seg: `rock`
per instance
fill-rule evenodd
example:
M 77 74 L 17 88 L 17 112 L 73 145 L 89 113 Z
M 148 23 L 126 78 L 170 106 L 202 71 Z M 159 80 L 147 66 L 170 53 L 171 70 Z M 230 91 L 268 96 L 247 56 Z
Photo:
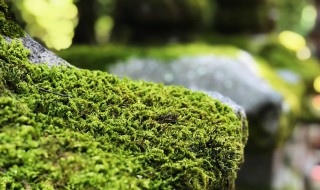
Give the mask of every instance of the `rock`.
M 30 51 L 28 58 L 31 63 L 38 64 L 45 64 L 51 67 L 54 66 L 70 66 L 71 68 L 71 64 L 59 57 L 52 52 L 45 48 L 37 42 L 31 38 L 27 33 L 26 35 L 20 38 L 21 41 L 24 47 Z M 5 36 L 3 36 L 6 41 L 10 42 L 13 40 L 9 37 Z
M 282 112 L 282 96 L 271 87 L 265 80 L 258 76 L 258 65 L 249 54 L 245 52 L 241 52 L 238 57 L 214 56 L 210 55 L 206 56 L 184 57 L 168 62 L 152 59 L 142 59 L 136 58 L 125 61 L 110 67 L 109 71 L 122 77 L 127 76 L 134 79 L 140 79 L 148 81 L 161 82 L 167 85 L 181 85 L 189 88 L 193 90 L 197 90 L 206 92 L 215 91 L 220 93 L 225 96 L 230 98 L 235 102 L 244 108 L 248 117 L 251 128 L 250 133 L 255 140 L 252 146 L 257 146 L 260 148 L 273 147 L 278 143 L 277 134 L 281 129 L 279 119 Z M 255 137 L 255 131 L 259 131 L 258 137 Z

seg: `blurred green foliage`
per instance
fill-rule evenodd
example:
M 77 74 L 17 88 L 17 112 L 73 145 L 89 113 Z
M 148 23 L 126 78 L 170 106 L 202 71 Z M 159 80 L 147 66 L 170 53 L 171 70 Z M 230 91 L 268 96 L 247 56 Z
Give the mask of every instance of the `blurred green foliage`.
M 119 0 L 93 0 L 92 2 L 97 19 L 94 26 L 95 34 L 98 43 L 107 43 L 110 39 L 111 30 L 115 30 L 112 38 L 122 41 L 131 35 L 136 36 L 141 40 L 150 36 L 155 32 L 160 33 L 156 37 L 160 38 L 166 32 L 171 33 L 173 37 L 185 36 L 190 31 L 195 32 L 201 26 L 201 34 L 214 31 L 211 27 L 216 24 L 232 29 L 233 33 L 240 34 L 243 28 L 246 31 L 256 31 L 251 26 L 263 28 L 271 28 L 270 19 L 275 21 L 276 25 L 276 31 L 291 30 L 299 33 L 305 35 L 310 31 L 314 24 L 316 11 L 312 6 L 310 0 L 290 0 L 276 1 L 272 0 L 254 1 L 250 1 L 246 0 L 234 2 L 214 0 L 190 0 L 186 1 L 178 0 L 173 1 L 157 0 L 150 1 L 142 0 L 127 1 Z M 74 30 L 78 22 L 78 13 L 76 3 L 84 0 L 15 0 L 13 3 L 24 21 L 27 32 L 32 36 L 41 40 L 49 47 L 55 49 L 64 49 L 70 46 L 74 35 Z M 194 37 L 186 37 L 187 40 L 194 40 Z
M 311 6 L 312 4 L 312 0 L 282 0 L 280 1 L 275 1 L 275 5 L 274 16 L 277 20 L 277 25 L 276 29 L 279 33 L 280 32 L 284 30 L 290 30 L 298 33 L 305 36 L 311 30 L 314 25 L 315 20 L 316 16 L 315 8 Z
M 13 3 L 19 12 L 21 17 L 25 21 L 26 25 L 26 30 L 31 36 L 42 40 L 49 48 L 60 49 L 66 48 L 70 46 L 72 42 L 72 38 L 77 21 L 77 9 L 71 0 L 15 0 Z
M 191 56 L 195 55 L 212 54 L 227 54 L 230 56 L 237 56 L 238 49 L 231 46 L 217 46 L 213 47 L 209 45 L 202 43 L 196 43 L 194 44 L 173 44 L 165 46 L 140 46 L 128 45 L 110 44 L 102 46 L 74 46 L 69 49 L 58 52 L 58 55 L 78 67 L 83 68 L 97 70 L 103 70 L 107 69 L 108 65 L 113 64 L 119 61 L 123 61 L 133 57 L 142 57 L 146 58 L 150 57 L 155 58 L 161 60 L 171 60 L 183 56 L 187 55 Z

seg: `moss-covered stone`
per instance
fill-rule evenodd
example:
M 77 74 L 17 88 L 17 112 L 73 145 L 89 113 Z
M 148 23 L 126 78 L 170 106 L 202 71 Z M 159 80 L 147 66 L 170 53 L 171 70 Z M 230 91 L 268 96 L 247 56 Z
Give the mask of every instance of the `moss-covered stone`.
M 50 68 L 45 65 L 37 65 L 30 63 L 27 57 L 29 53 L 19 40 L 7 41 L 0 37 L 0 156 L 0 186 L 4 189 L 66 189 L 214 189 L 232 189 L 237 171 L 243 160 L 243 149 L 247 138 L 246 127 L 230 107 L 199 92 L 193 92 L 180 87 L 165 87 L 159 84 L 132 81 L 128 79 L 121 80 L 114 76 L 103 72 L 83 70 L 63 66 Z
M 16 38 L 21 37 L 25 35 L 25 33 L 15 21 L 14 23 L 14 16 L 8 11 L 8 7 L 5 3 L 4 0 L 0 0 L 0 33 L 4 35 L 12 38 Z
M 148 58 L 160 60 L 164 63 L 169 63 L 173 60 L 176 60 L 184 56 L 203 56 L 208 55 L 233 57 L 237 57 L 241 52 L 237 47 L 218 45 L 214 46 L 203 44 L 182 44 L 180 45 L 172 45 L 152 47 L 152 46 L 145 47 L 129 46 L 111 45 L 100 47 L 77 46 L 61 52 L 58 54 L 70 62 L 74 63 L 83 68 L 106 70 L 113 64 L 119 62 L 124 62 L 131 58 Z M 254 114 L 250 123 L 250 131 L 251 131 L 247 148 L 254 152 L 260 151 L 271 150 L 280 145 L 286 140 L 291 133 L 294 125 L 291 123 L 294 123 L 299 115 L 301 110 L 301 106 L 299 101 L 301 96 L 301 89 L 297 88 L 297 86 L 288 84 L 280 77 L 276 73 L 264 59 L 256 58 L 258 65 L 257 69 L 259 75 L 270 83 L 273 88 L 283 96 L 286 109 L 283 113 L 279 113 L 280 117 L 280 124 L 278 132 L 273 136 L 271 136 L 265 132 L 261 124 L 261 120 L 264 116 L 259 113 Z M 292 92 L 293 88 L 297 91 Z

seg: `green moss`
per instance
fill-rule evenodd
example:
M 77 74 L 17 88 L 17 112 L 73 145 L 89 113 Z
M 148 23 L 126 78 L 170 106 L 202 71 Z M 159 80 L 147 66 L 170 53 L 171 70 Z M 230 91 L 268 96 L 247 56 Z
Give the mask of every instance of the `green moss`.
M 231 46 L 217 46 L 213 47 L 202 43 L 198 43 L 196 44 L 179 44 L 163 46 L 127 46 L 119 45 L 95 46 L 75 46 L 63 51 L 59 52 L 58 51 L 58 55 L 65 59 L 69 62 L 76 65 L 77 67 L 95 70 L 105 70 L 109 65 L 120 61 L 124 61 L 130 58 L 134 57 L 149 58 L 153 58 L 161 60 L 172 60 L 179 57 L 187 55 L 189 56 L 209 54 L 222 55 L 227 55 L 232 57 L 236 57 L 238 53 L 238 49 Z
M 107 46 L 99 47 L 77 46 L 61 52 L 60 55 L 71 63 L 84 68 L 107 70 L 109 65 L 133 57 L 148 58 L 164 60 L 172 60 L 184 56 L 207 55 L 237 57 L 241 51 L 237 48 L 231 46 L 221 45 L 213 46 L 202 44 L 185 44 L 181 45 L 175 45 L 152 47 L 137 47 L 109 45 Z M 260 118 L 253 118 L 251 121 L 249 142 L 247 148 L 251 148 L 254 152 L 273 149 L 277 146 L 282 144 L 287 138 L 290 135 L 297 117 L 301 114 L 301 108 L 300 99 L 305 89 L 304 89 L 302 84 L 295 85 L 291 85 L 286 82 L 276 74 L 275 70 L 270 67 L 265 60 L 255 56 L 255 58 L 258 64 L 259 75 L 270 83 L 272 87 L 283 95 L 284 99 L 288 106 L 288 110 L 280 115 L 280 128 L 277 133 L 269 138 L 264 138 L 269 135 L 264 131 Z M 272 145 L 269 144 L 272 138 Z M 246 47 L 251 47 L 248 43 Z M 76 63 L 82 63 L 80 66 Z M 238 44 L 241 44 L 240 39 Z
M 247 138 L 246 129 L 242 129 L 242 122 L 229 107 L 199 92 L 193 92 L 180 87 L 165 87 L 159 84 L 132 81 L 128 79 L 121 80 L 114 76 L 103 72 L 83 70 L 74 68 L 58 67 L 49 68 L 44 65 L 36 65 L 29 63 L 27 57 L 28 53 L 19 41 L 8 43 L 0 36 L 0 156 L 0 188 L 8 189 L 151 189 L 232 189 L 239 165 L 243 162 L 243 149 Z
M 15 21 L 14 16 L 8 11 L 8 7 L 5 3 L 4 0 L 0 0 L 0 34 L 2 34 L 11 38 L 17 38 L 21 37 L 25 35 L 25 33 Z

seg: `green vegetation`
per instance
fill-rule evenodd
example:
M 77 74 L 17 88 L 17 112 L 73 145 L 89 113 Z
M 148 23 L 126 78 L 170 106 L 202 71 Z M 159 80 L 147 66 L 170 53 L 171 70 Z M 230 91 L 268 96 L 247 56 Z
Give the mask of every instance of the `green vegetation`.
M 129 46 L 119 45 L 95 46 L 75 46 L 63 51 L 58 52 L 58 55 L 78 67 L 83 68 L 94 70 L 106 70 L 109 64 L 113 64 L 120 61 L 124 61 L 128 59 L 133 57 L 148 58 L 153 58 L 163 60 L 172 60 L 182 56 L 188 55 L 189 56 L 210 54 L 221 55 L 226 55 L 234 57 L 237 55 L 238 49 L 231 46 L 218 46 L 214 47 L 204 44 L 199 43 L 197 44 L 179 44 L 163 46 Z
M 18 39 L 8 43 L 0 35 L 0 156 L 0 189 L 7 189 L 183 189 L 232 189 L 237 171 L 243 160 L 244 145 L 247 140 L 247 126 L 243 126 L 242 120 L 235 114 L 231 108 L 199 92 L 195 92 L 179 87 L 165 87 L 159 84 L 132 81 L 128 79 L 121 80 L 115 76 L 102 72 L 63 67 L 49 67 L 45 65 L 34 65 L 27 60 L 28 52 Z
M 136 46 L 130 46 L 112 45 L 96 47 L 86 46 L 76 46 L 64 51 L 60 52 L 59 55 L 71 63 L 83 68 L 107 70 L 109 65 L 134 57 L 158 59 L 159 60 L 167 60 L 169 61 L 184 56 L 210 55 L 221 56 L 237 57 L 241 51 L 237 48 L 232 46 L 222 46 L 224 45 L 215 46 L 203 44 L 176 44 L 176 45 L 140 47 Z M 301 83 L 297 84 L 289 84 L 276 74 L 275 70 L 270 67 L 270 63 L 259 57 L 255 57 L 258 64 L 258 72 L 257 74 L 268 81 L 274 89 L 281 93 L 288 108 L 281 116 L 280 120 L 280 129 L 276 135 L 269 138 L 274 138 L 275 146 L 282 144 L 288 137 L 291 133 L 293 124 L 301 113 L 301 101 L 305 89 Z M 266 143 L 261 140 L 267 135 L 261 128 L 259 121 L 257 122 L 251 123 L 250 129 L 251 133 L 249 142 L 255 142 L 247 145 L 255 150 L 258 148 L 266 149 Z
M 0 30 L 1 34 L 2 34 L 9 37 L 14 38 L 20 37 L 25 35 L 24 31 L 13 21 L 14 17 L 13 15 L 8 12 L 8 7 L 4 2 L 4 0 L 0 0 Z
M 287 69 L 292 71 L 298 74 L 304 81 L 308 83 L 313 82 L 314 78 L 318 76 L 320 72 L 320 66 L 318 62 L 314 60 L 309 58 L 309 59 L 303 61 L 298 59 L 296 52 L 293 51 L 286 48 L 278 42 L 273 42 L 266 44 L 263 46 L 259 52 L 259 55 L 268 61 L 272 67 L 279 69 Z

